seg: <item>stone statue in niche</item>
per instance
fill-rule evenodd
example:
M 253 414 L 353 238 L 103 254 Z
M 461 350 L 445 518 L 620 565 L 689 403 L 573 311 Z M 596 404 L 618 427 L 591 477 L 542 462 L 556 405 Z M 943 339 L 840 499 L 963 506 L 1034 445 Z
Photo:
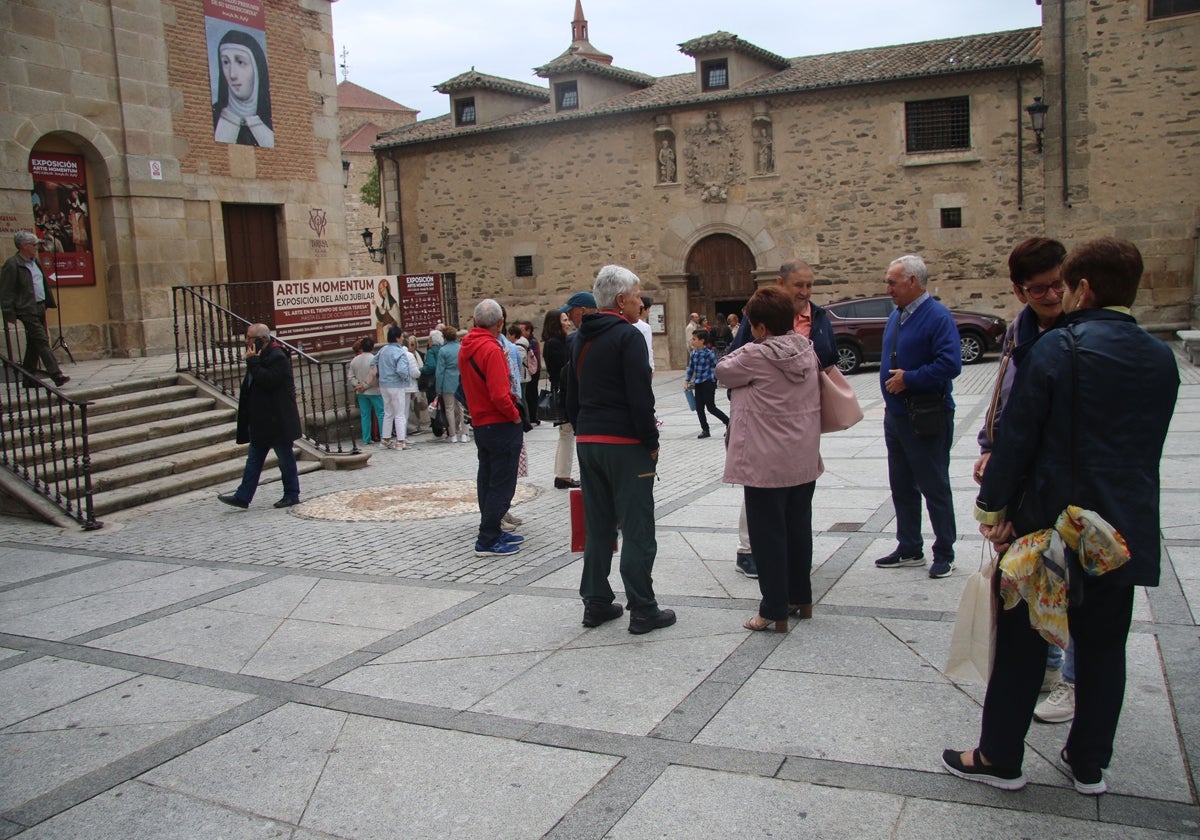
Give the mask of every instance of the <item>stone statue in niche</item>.
M 774 173 L 774 156 L 771 126 L 769 122 L 760 122 L 755 129 L 755 175 L 766 175 Z
M 740 144 L 740 131 L 735 127 L 722 124 L 719 114 L 715 111 L 707 113 L 704 125 L 686 129 L 685 161 L 686 165 L 686 184 L 688 192 L 699 192 L 702 201 L 709 203 L 720 203 L 728 200 L 728 186 L 745 181 L 738 152 Z
M 676 154 L 673 145 L 673 137 L 662 138 L 658 154 L 658 183 L 675 183 L 677 176 Z

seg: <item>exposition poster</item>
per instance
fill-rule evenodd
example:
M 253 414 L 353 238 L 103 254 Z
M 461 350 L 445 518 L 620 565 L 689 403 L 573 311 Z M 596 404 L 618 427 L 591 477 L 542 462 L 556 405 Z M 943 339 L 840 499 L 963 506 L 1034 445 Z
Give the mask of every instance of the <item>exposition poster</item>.
M 273 125 L 265 32 L 265 18 L 262 0 L 205 0 L 204 7 L 208 54 L 214 140 L 218 142 L 273 148 L 275 144 Z
M 442 308 L 442 274 L 418 274 L 416 275 L 401 275 L 396 278 L 399 286 L 401 325 L 406 332 L 419 336 L 427 335 L 443 319 Z
M 45 242 L 38 257 L 44 272 L 60 286 L 95 286 L 94 263 L 86 181 L 85 161 L 83 156 L 35 152 L 30 157 L 29 165 L 34 184 L 31 196 L 36 234 Z
M 359 338 L 375 333 L 372 309 L 379 277 L 349 277 L 295 281 L 279 281 L 274 284 L 275 335 L 309 353 L 350 346 Z

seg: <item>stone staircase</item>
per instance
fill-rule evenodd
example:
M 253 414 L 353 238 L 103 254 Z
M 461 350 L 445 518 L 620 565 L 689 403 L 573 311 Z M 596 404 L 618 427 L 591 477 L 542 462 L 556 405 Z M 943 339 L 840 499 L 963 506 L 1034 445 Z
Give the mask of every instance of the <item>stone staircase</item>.
M 73 399 L 90 401 L 88 421 L 95 517 L 198 489 L 210 487 L 232 490 L 240 480 L 247 446 L 235 444 L 236 410 L 225 400 L 206 392 L 201 386 L 173 372 L 152 378 L 129 380 L 111 385 L 70 390 Z M 279 479 L 275 455 L 269 455 L 261 483 Z M 303 473 L 322 468 L 319 462 L 301 461 L 298 466 Z

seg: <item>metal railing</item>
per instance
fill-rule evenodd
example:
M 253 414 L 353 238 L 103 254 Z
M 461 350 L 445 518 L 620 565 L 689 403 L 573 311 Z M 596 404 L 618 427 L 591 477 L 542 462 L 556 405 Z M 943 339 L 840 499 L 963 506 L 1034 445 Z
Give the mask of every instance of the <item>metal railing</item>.
M 265 323 L 274 330 L 272 284 L 268 281 L 223 285 L 177 286 L 172 289 L 177 371 L 193 375 L 231 397 L 236 397 L 246 371 L 242 352 L 246 328 L 253 323 Z M 322 360 L 283 340 L 277 339 L 289 350 L 304 439 L 320 450 L 332 454 L 354 454 L 358 452 L 357 405 L 353 390 L 348 384 L 349 360 Z
M 0 356 L 4 377 L 2 388 L 3 403 L 0 407 L 0 464 L 31 488 L 89 531 L 101 527 L 94 514 L 91 463 L 88 436 L 88 403 L 75 401 L 59 389 L 36 378 L 29 371 L 6 356 Z

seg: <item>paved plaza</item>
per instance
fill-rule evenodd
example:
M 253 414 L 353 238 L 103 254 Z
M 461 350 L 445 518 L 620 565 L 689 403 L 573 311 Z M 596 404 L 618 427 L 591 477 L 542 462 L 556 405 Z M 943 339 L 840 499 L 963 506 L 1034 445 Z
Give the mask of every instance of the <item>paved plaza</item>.
M 990 361 L 966 368 L 959 380 L 952 474 L 959 531 L 955 574 L 932 581 L 924 569 L 877 570 L 872 561 L 895 547 L 877 375 L 873 368 L 851 377 L 867 415 L 857 428 L 821 439 L 825 469 L 814 499 L 814 616 L 785 635 L 746 632 L 740 624 L 757 608 L 758 586 L 734 570 L 740 489 L 722 484 L 722 439 L 697 440 L 698 424 L 684 402 L 681 370 L 655 376 L 663 437 L 656 497 L 659 552 L 654 575 L 659 602 L 678 611 L 677 625 L 642 636 L 630 635 L 623 620 L 585 630 L 577 591 L 581 559 L 569 551 L 568 494 L 551 486 L 556 431 L 546 423 L 527 435 L 529 470 L 514 508 L 527 542 L 513 557 L 477 558 L 472 552 L 478 517 L 462 499 L 476 467 L 474 446 L 419 437 L 409 451 L 375 451 L 366 469 L 303 474 L 301 506 L 276 511 L 279 484 L 264 485 L 248 512 L 218 504 L 216 487 L 111 516 L 93 533 L 0 516 L 0 837 L 136 840 L 140 838 L 739 838 L 1158 838 L 1200 835 L 1200 503 L 1200 369 L 1181 364 L 1183 384 L 1162 466 L 1163 585 L 1138 592 L 1128 651 L 1129 684 L 1106 796 L 1081 797 L 1057 759 L 1068 725 L 1034 724 L 1027 738 L 1025 791 L 1006 793 L 953 778 L 940 767 L 941 749 L 976 744 L 983 688 L 953 683 L 942 674 L 961 588 L 981 557 L 982 541 L 972 520 L 975 440 L 997 365 Z M 68 364 L 72 389 L 173 370 L 174 356 Z

